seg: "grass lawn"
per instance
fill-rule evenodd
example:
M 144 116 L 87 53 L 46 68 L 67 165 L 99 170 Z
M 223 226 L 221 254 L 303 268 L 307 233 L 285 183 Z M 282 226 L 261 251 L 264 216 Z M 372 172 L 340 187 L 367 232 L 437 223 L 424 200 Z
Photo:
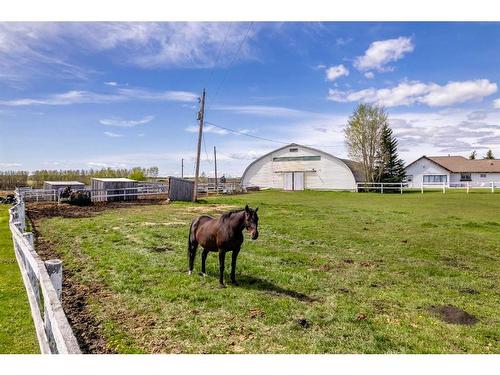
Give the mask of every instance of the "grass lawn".
M 0 204 L 0 354 L 13 353 L 39 353 L 39 349 L 26 292 L 15 256 L 8 223 L 9 218 L 8 211 L 9 206 Z
M 179 202 L 167 205 L 135 206 L 104 211 L 88 218 L 52 218 L 39 220 L 38 231 L 62 259 L 76 282 L 89 289 L 88 305 L 109 348 L 117 352 L 256 353 L 499 353 L 500 319 L 499 267 L 500 247 L 500 195 L 484 192 L 467 194 L 458 191 L 397 194 L 330 192 L 288 192 L 266 191 L 244 195 L 214 197 L 197 204 Z M 194 275 L 188 277 L 186 247 L 188 227 L 192 218 L 202 213 L 216 214 L 246 204 L 259 207 L 259 240 L 252 242 L 246 239 L 238 260 L 237 275 L 240 286 L 218 289 L 218 257 L 210 253 L 207 262 L 207 278 L 199 276 L 201 257 L 198 253 Z M 479 321 L 472 325 L 449 324 L 440 319 L 430 308 L 451 305 L 474 315 Z

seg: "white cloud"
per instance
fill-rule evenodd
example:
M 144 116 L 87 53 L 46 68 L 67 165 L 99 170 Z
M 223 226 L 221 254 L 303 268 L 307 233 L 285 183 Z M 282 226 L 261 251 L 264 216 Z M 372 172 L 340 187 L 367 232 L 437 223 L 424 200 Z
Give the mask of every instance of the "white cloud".
M 495 99 L 493 102 L 493 107 L 497 109 L 500 109 L 500 97 L 499 99 Z
M 113 118 L 103 119 L 99 120 L 100 123 L 104 125 L 110 126 L 123 127 L 133 127 L 146 124 L 150 122 L 154 119 L 154 118 L 155 117 L 150 115 L 138 120 L 127 120 L 120 118 L 115 117 Z
M 50 77 L 87 79 L 99 72 L 78 65 L 81 63 L 72 63 L 79 52 L 84 54 L 99 53 L 101 58 L 107 58 L 121 64 L 133 65 L 145 68 L 167 68 L 171 67 L 194 68 L 224 66 L 230 62 L 236 49 L 249 29 L 248 35 L 237 56 L 237 60 L 254 59 L 256 54 L 252 45 L 252 41 L 262 27 L 270 27 L 254 23 L 250 31 L 248 23 L 238 22 L 229 23 L 199 22 L 22 22 L 5 22 L 0 24 L 0 80 L 15 82 L 26 82 L 28 78 L 39 77 Z M 218 54 L 223 42 L 225 48 Z
M 348 76 L 349 74 L 349 70 L 341 64 L 340 65 L 334 66 L 331 67 L 326 70 L 326 80 L 329 81 L 333 81 L 343 76 Z
M 9 106 L 53 105 L 66 105 L 88 103 L 104 103 L 128 101 L 132 100 L 151 101 L 195 102 L 199 96 L 193 93 L 182 91 L 154 91 L 143 89 L 119 89 L 110 93 L 100 93 L 88 91 L 80 91 L 74 90 L 58 94 L 51 94 L 41 98 L 24 98 L 8 100 L 0 100 L 0 105 Z
M 424 83 L 416 81 L 403 82 L 394 87 L 378 89 L 370 88 L 357 91 L 343 91 L 335 89 L 329 89 L 328 100 L 339 102 L 359 102 L 374 103 L 388 107 L 406 105 L 410 105 L 416 103 L 422 103 L 432 107 L 452 105 L 472 100 L 480 100 L 484 97 L 491 95 L 497 91 L 497 85 L 486 79 L 473 80 L 456 82 L 449 82 L 445 85 L 439 85 L 435 83 Z
M 103 83 L 106 85 L 109 86 L 118 86 L 118 83 L 114 81 L 108 81 Z
M 105 135 L 109 137 L 115 138 L 119 137 L 123 137 L 123 135 L 121 134 L 116 133 L 107 131 L 103 133 L 105 134 Z
M 20 163 L 16 163 L 0 162 L 0 168 L 3 169 L 12 168 L 16 168 L 22 166 L 22 164 Z
M 369 79 L 373 79 L 374 77 L 374 73 L 370 71 L 369 71 L 365 73 L 364 74 L 365 78 Z
M 294 109 L 292 108 L 275 106 L 253 105 L 235 105 L 229 106 L 220 105 L 212 107 L 213 110 L 227 111 L 235 113 L 263 116 L 276 117 L 291 117 L 310 116 L 311 112 Z
M 355 59 L 354 64 L 355 68 L 361 71 L 365 71 L 374 69 L 381 72 L 391 70 L 391 68 L 386 66 L 387 63 L 399 60 L 407 53 L 412 52 L 414 48 L 411 38 L 404 37 L 400 37 L 396 39 L 391 39 L 372 42 L 363 56 L 359 56 Z

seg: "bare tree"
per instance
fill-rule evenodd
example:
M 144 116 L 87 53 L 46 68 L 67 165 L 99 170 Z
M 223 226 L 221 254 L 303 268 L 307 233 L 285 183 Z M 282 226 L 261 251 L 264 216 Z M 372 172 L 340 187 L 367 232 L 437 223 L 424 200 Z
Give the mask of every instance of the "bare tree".
M 382 133 L 384 128 L 389 126 L 387 114 L 383 108 L 375 105 L 363 104 L 359 104 L 349 119 L 346 129 L 344 130 L 349 156 L 354 160 L 362 164 L 366 181 L 373 182 L 376 180 L 376 173 L 377 161 L 380 155 L 381 139 Z

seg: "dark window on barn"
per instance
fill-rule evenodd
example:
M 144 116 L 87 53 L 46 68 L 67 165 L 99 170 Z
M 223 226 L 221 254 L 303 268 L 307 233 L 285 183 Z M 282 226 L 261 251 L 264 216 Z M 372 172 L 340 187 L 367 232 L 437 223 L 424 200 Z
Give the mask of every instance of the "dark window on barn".
M 273 162 L 296 161 L 306 161 L 321 160 L 321 157 L 319 156 L 294 156 L 292 157 L 275 157 L 273 158 Z
M 482 178 L 486 178 L 488 176 L 485 174 L 480 174 L 481 179 Z
M 290 148 L 289 151 L 292 152 L 298 152 L 298 148 Z
M 460 181 L 471 181 L 471 173 L 461 173 L 461 176 Z
M 445 183 L 447 180 L 447 176 L 445 175 L 424 175 L 423 178 L 423 183 L 426 184 L 438 184 Z

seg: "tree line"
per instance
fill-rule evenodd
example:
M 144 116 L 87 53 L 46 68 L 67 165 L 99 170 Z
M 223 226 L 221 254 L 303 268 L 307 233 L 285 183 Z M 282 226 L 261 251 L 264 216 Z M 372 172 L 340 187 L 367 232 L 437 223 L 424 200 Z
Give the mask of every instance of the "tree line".
M 72 170 L 37 170 L 32 172 L 24 171 L 0 171 L 0 189 L 13 189 L 20 186 L 30 186 L 34 188 L 43 188 L 43 181 L 78 181 L 90 185 L 91 177 L 112 178 L 125 177 L 140 181 L 144 181 L 148 178 L 153 178 L 158 177 L 159 170 L 158 167 L 151 167 L 147 168 L 139 167 L 135 167 L 130 169 L 124 168 L 112 168 Z

